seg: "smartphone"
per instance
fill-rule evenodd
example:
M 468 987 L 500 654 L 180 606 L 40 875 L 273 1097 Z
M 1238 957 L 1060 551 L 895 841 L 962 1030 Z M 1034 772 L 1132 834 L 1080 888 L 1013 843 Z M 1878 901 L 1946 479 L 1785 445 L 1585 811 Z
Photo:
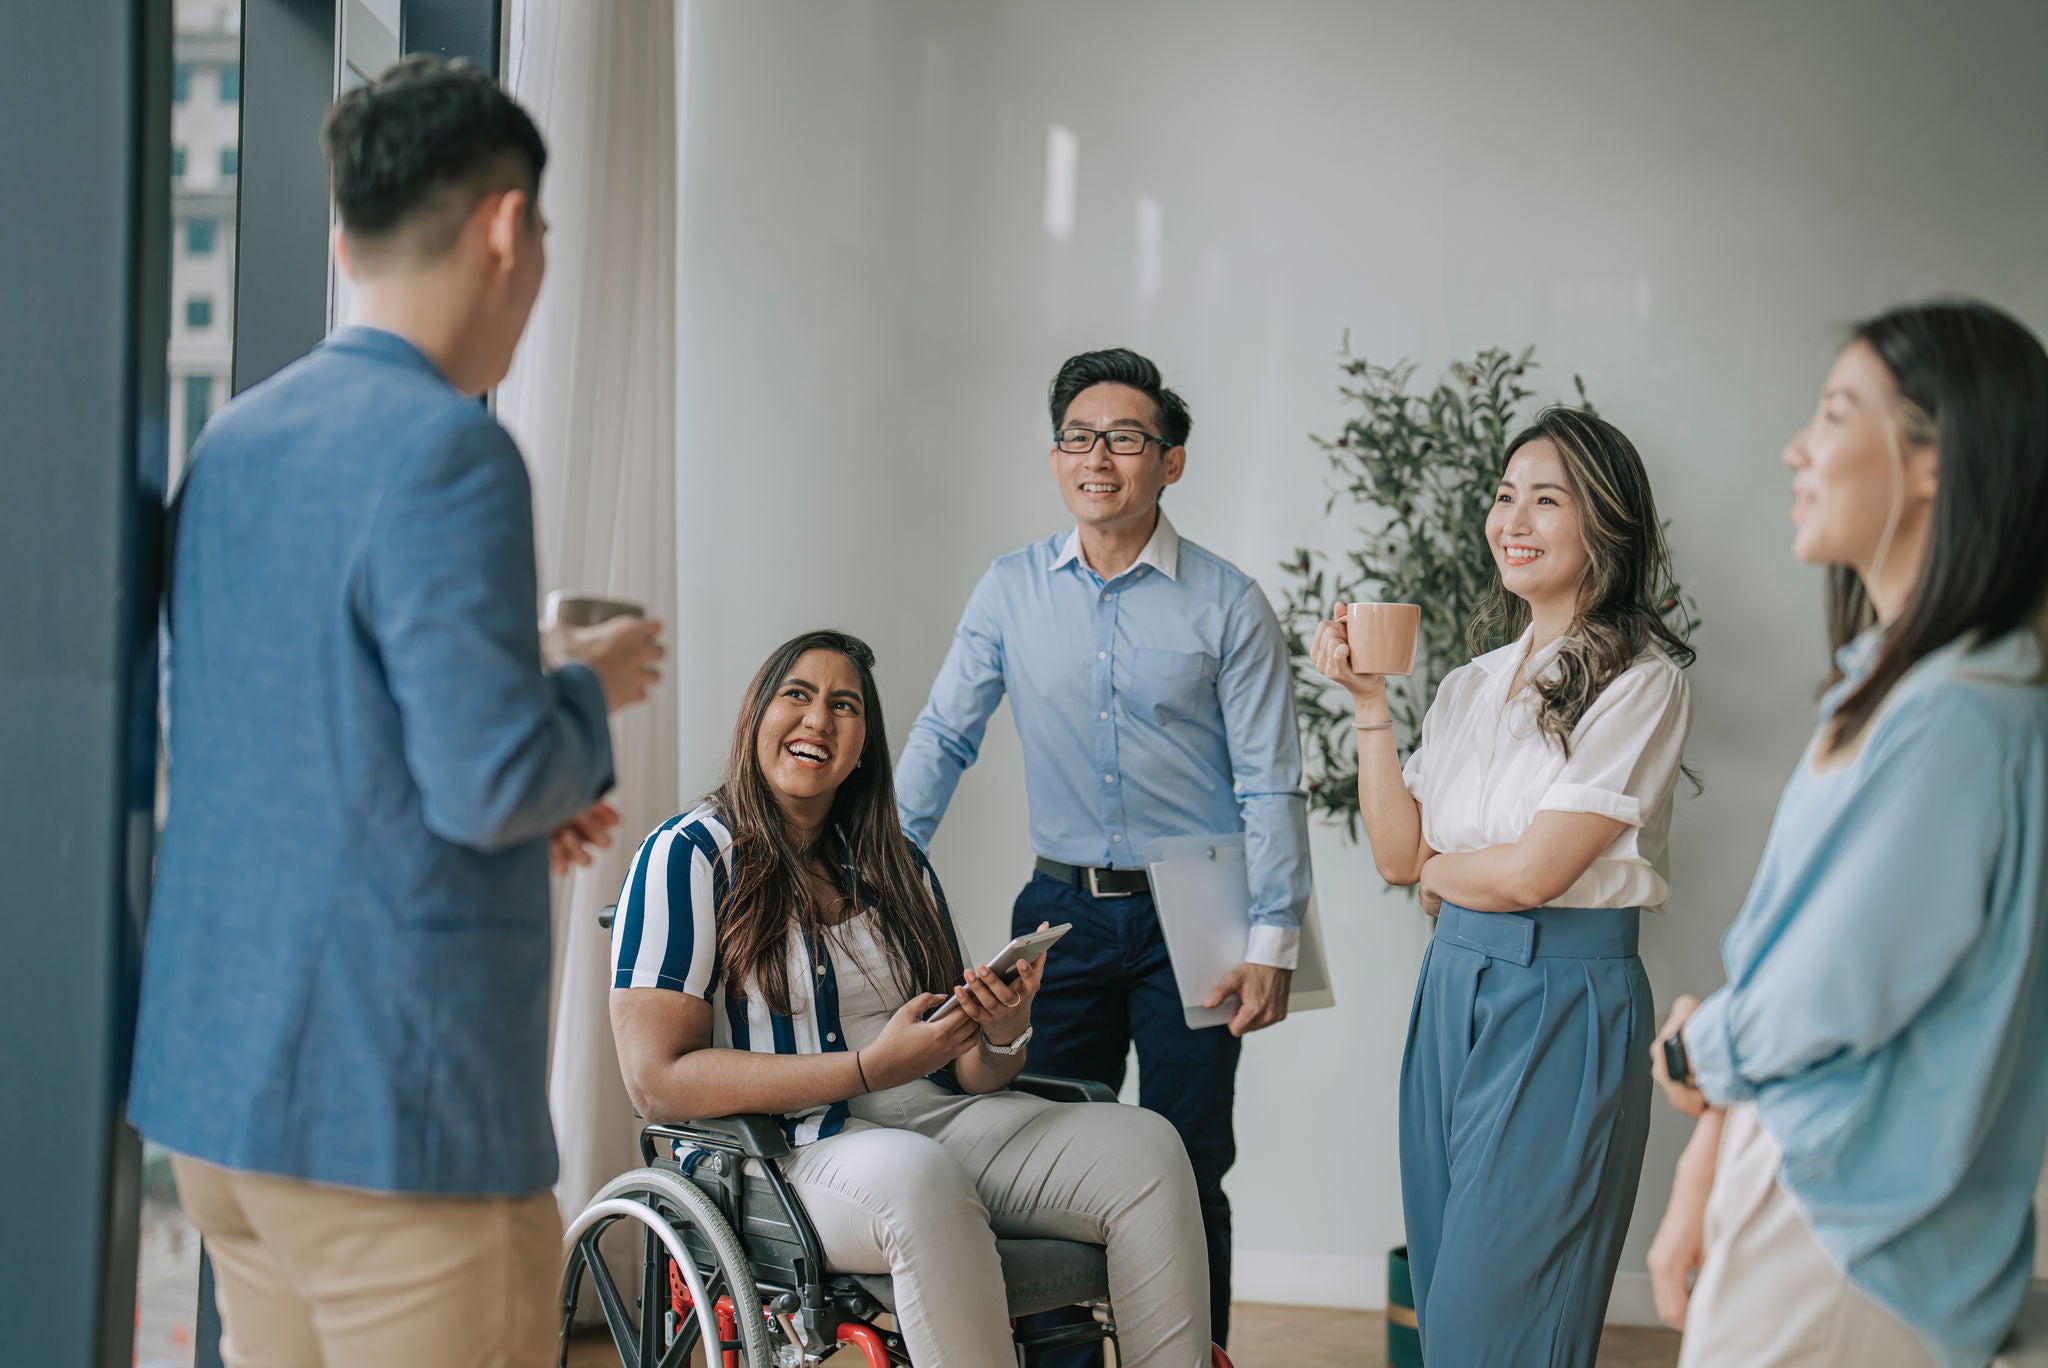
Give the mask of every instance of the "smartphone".
M 1689 1060 L 1681 1035 L 1673 1034 L 1662 1043 L 1667 1076 L 1674 1084 L 1687 1085 L 1691 1083 Z
M 982 966 L 991 969 L 1003 983 L 1013 982 L 1023 964 L 1039 957 L 1071 929 L 1071 923 L 1031 932 L 1015 938 Z M 957 994 L 953 994 L 923 1015 L 924 1021 L 937 1021 L 948 1015 L 958 1004 Z

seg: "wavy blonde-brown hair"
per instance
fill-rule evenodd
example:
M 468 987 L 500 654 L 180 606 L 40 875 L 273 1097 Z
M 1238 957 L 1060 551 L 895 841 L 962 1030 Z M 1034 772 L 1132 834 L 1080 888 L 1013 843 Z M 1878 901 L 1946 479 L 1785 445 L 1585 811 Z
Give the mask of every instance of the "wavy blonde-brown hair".
M 1645 467 L 1635 447 L 1618 428 L 1587 410 L 1558 406 L 1546 409 L 1508 444 L 1502 468 L 1525 444 L 1548 439 L 1561 456 L 1589 558 L 1576 615 L 1561 640 L 1553 671 L 1530 681 L 1540 700 L 1537 723 L 1569 754 L 1572 731 L 1608 684 L 1629 668 L 1648 645 L 1655 642 L 1681 667 L 1689 666 L 1697 655 L 1663 616 L 1678 594 L 1671 561 Z M 1468 643 L 1476 655 L 1499 635 L 1512 642 L 1529 626 L 1529 604 L 1508 592 L 1496 574 L 1493 587 L 1468 626 Z

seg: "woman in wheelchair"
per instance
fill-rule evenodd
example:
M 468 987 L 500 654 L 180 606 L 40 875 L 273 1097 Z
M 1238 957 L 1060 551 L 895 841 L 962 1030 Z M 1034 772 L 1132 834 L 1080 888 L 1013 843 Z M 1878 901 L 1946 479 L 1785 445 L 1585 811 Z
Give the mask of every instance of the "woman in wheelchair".
M 1123 1363 L 1194 1368 L 1211 1363 L 1203 1232 L 1192 1171 L 1176 1132 L 1155 1113 L 1109 1103 L 1058 1104 L 1004 1089 L 1022 1070 L 1043 957 L 1010 984 L 964 964 L 941 888 L 922 851 L 900 831 L 872 650 L 852 636 L 817 630 L 784 643 L 754 675 L 735 729 L 724 786 L 647 837 L 634 860 L 614 922 L 612 1020 L 628 1092 L 644 1117 L 665 1122 L 761 1111 L 779 1116 L 793 1150 L 777 1162 L 807 1209 L 833 1271 L 891 1275 L 904 1346 L 917 1364 L 1009 1368 L 1015 1361 L 996 1237 L 1056 1238 L 1104 1245 Z M 952 991 L 960 1007 L 929 1023 L 922 1016 Z

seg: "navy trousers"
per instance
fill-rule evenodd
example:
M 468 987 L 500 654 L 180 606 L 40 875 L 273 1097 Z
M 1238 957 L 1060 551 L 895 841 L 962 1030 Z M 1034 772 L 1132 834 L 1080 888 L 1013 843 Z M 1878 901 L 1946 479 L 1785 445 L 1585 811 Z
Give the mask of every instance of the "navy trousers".
M 1423 964 L 1403 1060 L 1399 1125 L 1403 1200 L 1416 1312 L 1426 1361 L 1458 1368 L 1592 1368 L 1636 1193 L 1649 1127 L 1653 998 L 1637 950 L 1638 910 L 1548 908 L 1524 914 L 1476 913 L 1445 903 Z
M 1012 934 L 1033 930 L 1041 922 L 1074 926 L 1051 952 L 1033 1014 L 1035 1032 L 1026 1064 L 1031 1072 L 1090 1079 L 1121 1089 L 1131 1046 L 1137 1046 L 1140 1104 L 1165 1116 L 1184 1142 L 1196 1180 L 1205 1231 L 1211 1295 L 1212 1339 L 1223 1345 L 1228 1328 L 1231 1244 L 1230 1208 L 1221 1181 L 1235 1160 L 1233 1116 L 1234 1081 L 1242 1043 L 1223 1026 L 1194 1030 L 1186 1026 L 1178 990 L 1150 894 L 1104 899 L 1036 872 L 1013 905 Z M 1080 1368 L 1101 1363 L 1098 1347 L 1047 1350 L 1034 1358 L 1043 1368 Z M 1086 1313 L 1063 1309 L 1032 1318 L 1033 1325 L 1077 1319 Z

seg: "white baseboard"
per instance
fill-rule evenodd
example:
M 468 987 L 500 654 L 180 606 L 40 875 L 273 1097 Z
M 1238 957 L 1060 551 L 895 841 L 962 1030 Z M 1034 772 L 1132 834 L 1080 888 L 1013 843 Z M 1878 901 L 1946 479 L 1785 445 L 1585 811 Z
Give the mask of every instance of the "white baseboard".
M 1384 1310 L 1387 1273 L 1385 1256 L 1323 1255 L 1275 1251 L 1237 1251 L 1232 1258 L 1232 1299 L 1269 1304 L 1361 1310 Z
M 1232 1291 L 1234 1300 L 1270 1304 L 1373 1311 L 1384 1310 L 1387 1269 L 1384 1257 L 1239 1250 L 1232 1260 Z M 1660 1326 L 1657 1317 L 1648 1273 L 1619 1273 L 1610 1299 L 1607 1322 L 1615 1325 Z

